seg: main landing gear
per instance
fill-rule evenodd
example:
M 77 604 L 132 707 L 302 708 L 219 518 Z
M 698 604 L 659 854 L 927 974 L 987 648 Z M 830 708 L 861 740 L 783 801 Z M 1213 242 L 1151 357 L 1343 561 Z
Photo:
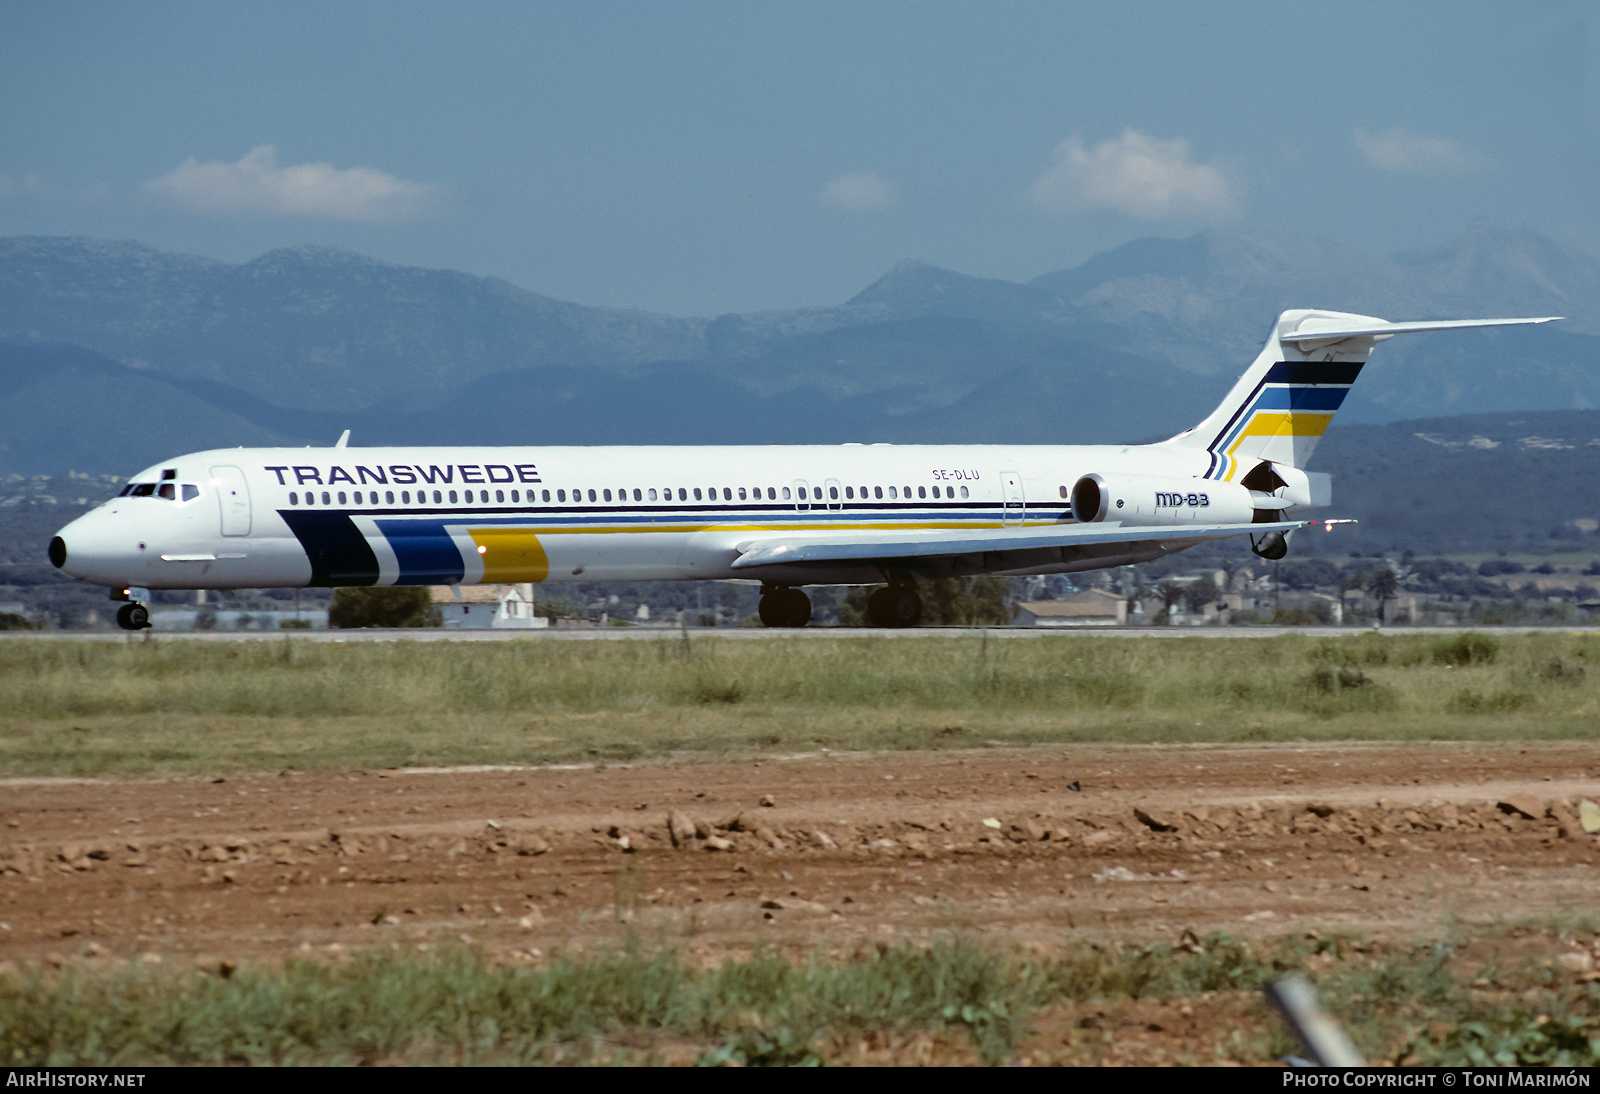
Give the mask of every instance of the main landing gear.
M 1278 561 L 1286 556 L 1288 549 L 1287 536 L 1282 532 L 1270 532 L 1257 541 L 1254 536 L 1250 536 L 1253 553 L 1269 561 Z
M 903 628 L 914 627 L 920 624 L 923 610 L 920 598 L 915 588 L 908 584 L 890 586 L 875 592 L 869 598 L 866 609 L 867 622 L 873 627 L 888 628 Z
M 759 616 L 764 626 L 797 628 L 806 626 L 812 615 L 812 605 L 805 593 L 796 588 L 771 586 L 763 588 L 758 607 Z

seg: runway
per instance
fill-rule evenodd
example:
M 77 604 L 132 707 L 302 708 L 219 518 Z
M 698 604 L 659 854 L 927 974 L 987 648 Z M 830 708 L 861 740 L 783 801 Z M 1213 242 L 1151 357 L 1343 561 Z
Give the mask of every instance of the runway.
M 1290 635 L 1318 638 L 1349 638 L 1365 634 L 1446 636 L 1472 632 L 1502 636 L 1526 634 L 1600 635 L 1600 625 L 1564 626 L 1493 626 L 1364 628 L 1331 626 L 1168 627 L 1089 627 L 1065 628 L 1001 627 L 937 627 L 902 629 L 822 627 L 800 629 L 668 627 L 588 627 L 524 629 L 462 629 L 440 628 L 333 630 L 176 632 L 64 631 L 0 631 L 0 641 L 239 642 L 294 641 L 328 643 L 371 642 L 449 642 L 690 641 L 712 639 L 737 641 L 875 638 L 929 639 L 985 636 L 992 639 L 1045 640 L 1062 637 L 1175 639 L 1187 637 L 1265 639 Z

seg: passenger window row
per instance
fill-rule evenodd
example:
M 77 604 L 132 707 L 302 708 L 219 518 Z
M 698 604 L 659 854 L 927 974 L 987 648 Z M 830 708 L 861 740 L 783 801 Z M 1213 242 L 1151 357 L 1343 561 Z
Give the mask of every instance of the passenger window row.
M 822 487 L 796 486 L 793 496 L 789 487 L 662 488 L 627 488 L 614 491 L 607 489 L 571 490 L 571 502 L 624 502 L 659 501 L 717 501 L 741 501 L 814 500 L 818 502 L 839 500 L 840 487 L 828 487 L 826 498 Z M 334 492 L 320 491 L 320 505 L 413 505 L 412 491 L 394 491 L 374 491 Z M 842 488 L 845 500 L 884 500 L 908 499 L 924 499 L 941 497 L 941 487 L 846 487 Z M 431 504 L 507 504 L 507 491 L 498 489 L 459 492 L 432 490 Z M 567 489 L 527 491 L 525 503 L 520 490 L 509 490 L 510 504 L 567 503 Z M 155 488 L 155 484 L 130 485 L 123 493 L 147 497 Z M 304 492 L 303 505 L 317 506 L 318 495 L 311 491 Z M 429 505 L 429 491 L 418 490 L 414 504 Z M 303 503 L 299 491 L 289 492 L 289 505 L 299 506 Z M 195 487 L 184 485 L 184 500 L 190 500 L 198 493 Z M 943 498 L 956 499 L 957 488 L 944 486 Z M 162 484 L 162 497 L 171 497 L 171 484 Z M 968 487 L 959 487 L 960 499 L 969 497 Z
M 412 491 L 399 491 L 397 503 L 395 490 L 384 491 L 381 502 L 379 491 L 332 492 L 324 490 L 320 494 L 321 505 L 381 505 L 413 505 Z M 492 503 L 490 490 L 465 490 L 464 502 L 479 504 L 503 504 L 507 502 L 506 490 L 494 490 Z M 445 491 L 433 490 L 431 504 L 457 504 L 462 500 L 455 490 Z M 420 490 L 415 493 L 415 504 L 424 505 L 429 504 L 429 491 Z M 310 506 L 317 505 L 317 495 L 311 491 L 305 491 L 304 504 Z M 521 490 L 509 491 L 511 503 L 522 504 Z M 301 505 L 298 492 L 291 491 L 289 495 L 290 505 Z M 535 491 L 526 491 L 528 504 L 535 501 Z M 549 491 L 544 491 L 545 500 L 549 501 Z

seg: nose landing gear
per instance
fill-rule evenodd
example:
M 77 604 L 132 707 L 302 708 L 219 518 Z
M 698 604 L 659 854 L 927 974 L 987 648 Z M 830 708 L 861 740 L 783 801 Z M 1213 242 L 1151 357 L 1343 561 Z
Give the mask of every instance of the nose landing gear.
M 125 601 L 116 613 L 116 620 L 119 627 L 124 630 L 135 631 L 151 628 L 148 608 L 141 601 L 149 599 L 150 593 L 148 589 L 130 586 L 112 589 L 110 595 L 112 600 Z
M 764 587 L 758 606 L 758 614 L 763 624 L 768 627 L 783 627 L 794 628 L 803 627 L 811 620 L 812 608 L 810 600 L 801 590 L 787 587 Z
M 121 606 L 116 613 L 116 620 L 119 627 L 125 630 L 136 631 L 151 627 L 148 610 L 143 604 L 135 603 L 129 603 Z

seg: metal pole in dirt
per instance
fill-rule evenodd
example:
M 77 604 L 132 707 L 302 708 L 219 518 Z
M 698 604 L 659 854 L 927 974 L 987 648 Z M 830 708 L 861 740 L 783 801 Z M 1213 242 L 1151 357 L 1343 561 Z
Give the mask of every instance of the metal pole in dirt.
M 1264 989 L 1268 1001 L 1300 1039 L 1318 1067 L 1365 1067 L 1365 1061 L 1336 1020 L 1323 1009 L 1314 986 L 1301 975 L 1293 974 L 1268 982 Z

